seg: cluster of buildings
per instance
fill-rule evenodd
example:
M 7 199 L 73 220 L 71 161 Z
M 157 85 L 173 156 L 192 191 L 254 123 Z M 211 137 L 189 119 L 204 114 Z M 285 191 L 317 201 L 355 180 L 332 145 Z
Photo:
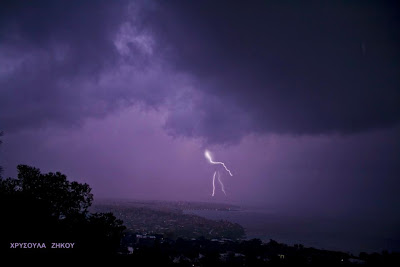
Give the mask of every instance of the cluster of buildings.
M 166 238 L 175 239 L 180 237 L 191 238 L 205 237 L 210 239 L 215 238 L 226 238 L 236 240 L 244 237 L 245 232 L 242 226 L 228 221 L 216 221 L 207 219 L 196 215 L 183 213 L 180 209 L 168 209 L 164 206 L 158 207 L 119 205 L 105 205 L 96 207 L 101 212 L 112 211 L 117 218 L 123 220 L 128 232 L 140 234 L 161 234 Z

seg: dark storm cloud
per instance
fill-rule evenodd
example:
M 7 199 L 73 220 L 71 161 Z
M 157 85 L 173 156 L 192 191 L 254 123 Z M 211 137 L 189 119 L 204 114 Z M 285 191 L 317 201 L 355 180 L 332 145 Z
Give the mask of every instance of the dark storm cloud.
M 206 144 L 231 144 L 239 142 L 248 132 L 252 127 L 251 121 L 247 113 L 242 111 L 241 109 L 233 105 L 225 103 L 224 99 L 209 95 L 200 97 L 196 97 L 200 93 L 196 92 L 178 101 L 185 104 L 171 106 L 169 115 L 166 119 L 164 127 L 168 133 L 173 136 L 197 137 L 201 137 Z
M 96 116 L 103 115 L 118 107 L 117 102 L 122 99 L 118 91 L 114 94 L 108 93 L 99 83 L 104 73 L 117 66 L 120 62 L 120 54 L 114 43 L 117 37 L 121 24 L 127 20 L 129 8 L 127 1 L 2 1 L 0 11 L 0 127 L 8 131 L 41 126 L 51 123 L 62 124 L 73 124 L 88 116 Z M 136 60 L 142 59 L 137 52 Z
M 399 67 L 400 55 L 398 10 L 395 5 L 374 2 L 325 4 L 318 2 L 304 4 L 271 2 L 176 1 L 161 2 L 139 1 L 3 1 L 0 9 L 0 128 L 7 132 L 46 125 L 73 125 L 90 116 L 104 116 L 123 106 L 142 103 L 148 106 L 167 110 L 165 129 L 174 136 L 199 137 L 209 143 L 233 143 L 250 133 L 275 133 L 314 134 L 336 132 L 347 133 L 394 125 L 400 118 Z
M 169 124 L 176 133 L 204 136 L 205 131 L 209 141 L 220 142 L 219 135 L 234 136 L 252 132 L 265 132 L 307 134 L 329 133 L 333 132 L 350 133 L 394 125 L 400 121 L 400 59 L 399 10 L 397 4 L 382 1 L 308 2 L 257 1 L 252 2 L 230 1 L 179 1 L 174 3 L 162 2 L 150 25 L 160 44 L 164 45 L 167 57 L 179 71 L 189 71 L 200 81 L 197 89 L 224 100 L 218 112 L 210 108 L 207 101 L 201 104 L 203 114 L 193 121 L 192 128 L 187 128 L 187 118 L 171 117 Z M 247 128 L 239 128 L 237 123 L 240 112 L 248 117 Z M 235 106 L 236 113 L 230 113 L 230 106 Z M 195 131 L 194 123 L 198 125 L 199 131 Z M 224 121 L 221 125 L 217 120 Z

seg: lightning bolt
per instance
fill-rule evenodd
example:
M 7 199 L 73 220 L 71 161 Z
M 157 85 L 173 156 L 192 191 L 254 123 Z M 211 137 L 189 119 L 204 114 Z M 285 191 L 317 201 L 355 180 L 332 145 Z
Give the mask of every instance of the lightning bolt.
M 214 196 L 215 192 L 215 177 L 217 172 L 214 172 L 213 179 L 213 189 L 212 196 Z
M 224 186 L 220 178 L 220 174 L 218 171 L 218 180 L 221 186 L 222 191 L 225 195 L 226 197 L 226 193 L 224 187 Z
M 205 156 L 209 161 L 212 164 L 219 164 L 223 166 L 225 170 L 229 173 L 230 176 L 233 176 L 231 172 L 226 166 L 223 162 L 217 162 L 213 161 L 210 152 L 207 150 L 205 150 Z M 221 179 L 220 180 L 220 175 L 219 171 L 215 171 L 213 177 L 213 189 L 212 196 L 214 196 L 215 192 L 215 181 L 216 175 L 219 182 L 220 183 L 222 192 L 226 195 L 225 189 Z
M 231 172 L 226 166 L 223 162 L 214 162 L 212 159 L 210 152 L 207 149 L 205 152 L 205 156 L 209 161 L 212 164 L 221 164 L 230 175 L 231 176 L 233 176 Z

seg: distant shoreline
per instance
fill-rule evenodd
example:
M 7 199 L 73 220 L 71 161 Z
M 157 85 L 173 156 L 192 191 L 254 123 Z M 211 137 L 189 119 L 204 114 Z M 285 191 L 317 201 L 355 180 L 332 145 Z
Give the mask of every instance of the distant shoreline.
M 328 217 L 313 217 L 287 214 L 254 208 L 245 207 L 224 203 L 182 201 L 138 200 L 126 199 L 122 200 L 112 199 L 108 200 L 102 199 L 94 202 L 94 206 L 101 203 L 108 204 L 125 205 L 139 207 L 145 207 L 160 211 L 197 215 L 206 219 L 217 221 L 224 220 L 241 225 L 245 230 L 246 238 L 258 238 L 264 241 L 271 239 L 290 244 L 303 244 L 307 246 L 323 248 L 331 250 L 347 251 L 357 254 L 361 252 L 366 252 L 371 253 L 385 250 L 392 251 L 400 251 L 400 241 L 395 238 L 389 240 L 385 235 L 377 236 L 370 236 L 368 232 L 365 232 L 365 228 L 357 227 L 357 229 L 352 228 L 352 222 L 336 220 Z

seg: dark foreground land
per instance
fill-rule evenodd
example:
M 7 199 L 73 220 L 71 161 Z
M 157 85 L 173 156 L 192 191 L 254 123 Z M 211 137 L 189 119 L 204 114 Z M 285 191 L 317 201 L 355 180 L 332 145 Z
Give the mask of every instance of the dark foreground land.
M 379 266 L 396 266 L 400 261 L 400 254 L 387 252 L 370 254 L 362 253 L 356 256 L 348 253 L 308 248 L 300 244 L 291 246 L 271 240 L 265 243 L 258 239 L 245 240 L 245 231 L 240 225 L 224 221 L 209 220 L 196 215 L 184 214 L 182 210 L 239 210 L 240 207 L 217 203 L 170 202 L 148 201 L 108 201 L 93 205 L 93 210 L 97 212 L 113 212 L 116 217 L 124 221 L 127 228 L 122 239 L 119 254 L 126 259 L 145 264 L 152 264 L 186 266 L 318 266 L 346 266 L 350 265 Z
M 110 256 L 135 266 L 303 266 L 342 266 L 362 264 L 366 266 L 400 266 L 400 254 L 387 252 L 367 254 L 363 253 L 356 256 L 347 253 L 307 248 L 301 244 L 290 246 L 271 240 L 265 244 L 260 239 L 245 240 L 245 231 L 242 226 L 226 221 L 214 221 L 190 214 L 185 214 L 183 210 L 196 209 L 236 210 L 240 208 L 224 204 L 177 202 L 122 202 L 109 201 L 92 205 L 93 195 L 89 185 L 68 181 L 65 175 L 58 172 L 43 174 L 39 169 L 24 165 L 18 165 L 18 178 L 0 178 L 0 255 L 3 259 L 9 255 L 14 259 L 24 256 L 36 255 L 45 256 L 56 255 L 59 261 L 75 255 L 96 259 Z M 52 244 L 58 244 L 54 249 Z
M 356 256 L 341 252 L 322 250 L 311 248 L 306 248 L 301 245 L 290 246 L 271 240 L 267 243 L 263 243 L 258 239 L 238 241 L 230 241 L 212 240 L 201 238 L 193 240 L 179 238 L 175 241 L 171 240 L 166 240 L 161 237 L 156 237 L 153 241 L 140 238 L 135 239 L 131 239 L 125 244 L 129 251 L 125 254 L 120 256 L 137 263 L 164 266 L 351 266 L 399 266 L 400 259 L 400 255 L 395 253 L 371 254 L 362 254 Z

